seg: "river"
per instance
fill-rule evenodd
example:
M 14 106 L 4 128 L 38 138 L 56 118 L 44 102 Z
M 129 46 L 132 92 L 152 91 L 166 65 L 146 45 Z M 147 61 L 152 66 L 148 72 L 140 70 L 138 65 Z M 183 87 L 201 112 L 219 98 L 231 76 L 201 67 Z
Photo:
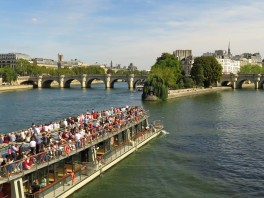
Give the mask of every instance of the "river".
M 75 193 L 72 197 L 91 197 L 95 198 L 106 197 L 120 198 L 125 197 L 137 198 L 148 197 L 154 198 L 181 197 L 264 197 L 264 159 L 263 155 L 264 129 L 263 123 L 264 113 L 264 90 L 245 89 L 239 90 L 228 90 L 175 99 L 164 102 L 141 102 L 141 92 L 129 91 L 123 83 L 116 83 L 116 89 L 105 90 L 102 85 L 96 85 L 91 89 L 83 89 L 76 87 L 69 89 L 38 89 L 0 93 L 0 132 L 4 133 L 19 129 L 30 127 L 32 123 L 46 123 L 93 109 L 98 110 L 121 105 L 140 105 L 150 110 L 151 120 L 162 119 L 166 128 L 163 134 L 112 168 L 94 181 Z

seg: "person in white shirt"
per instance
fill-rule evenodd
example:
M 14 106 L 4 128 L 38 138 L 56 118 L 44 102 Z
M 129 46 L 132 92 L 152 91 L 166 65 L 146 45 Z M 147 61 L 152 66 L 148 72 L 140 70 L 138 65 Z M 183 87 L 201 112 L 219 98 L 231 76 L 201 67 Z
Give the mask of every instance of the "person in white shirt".
M 80 146 L 80 144 L 81 134 L 77 132 L 75 135 L 75 142 L 76 148 L 77 150 Z
M 34 155 L 36 154 L 36 142 L 34 138 L 32 138 L 29 144 L 30 144 L 31 154 Z

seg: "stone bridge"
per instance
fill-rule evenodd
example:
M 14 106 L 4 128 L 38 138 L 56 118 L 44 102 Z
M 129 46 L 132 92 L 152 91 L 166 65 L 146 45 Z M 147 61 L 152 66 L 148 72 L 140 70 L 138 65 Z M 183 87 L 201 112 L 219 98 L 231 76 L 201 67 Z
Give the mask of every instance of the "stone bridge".
M 264 79 L 264 75 L 258 74 L 223 74 L 222 77 L 221 82 L 221 86 L 230 86 L 234 89 L 242 88 L 242 84 L 246 81 L 250 81 L 250 82 L 254 83 L 255 87 L 255 89 L 263 89 Z
M 91 88 L 91 85 L 94 80 L 99 80 L 103 82 L 105 86 L 105 88 L 114 88 L 114 83 L 120 80 L 128 83 L 127 84 L 129 89 L 134 89 L 136 86 L 137 82 L 145 80 L 147 77 L 147 75 L 136 75 L 132 74 L 128 75 L 104 74 L 83 74 L 81 75 L 62 75 L 56 76 L 46 75 L 34 77 L 35 76 L 30 76 L 18 77 L 17 82 L 17 83 L 21 85 L 24 84 L 29 84 L 33 85 L 34 88 L 49 88 L 51 87 L 51 83 L 55 81 L 56 82 L 58 83 L 60 88 L 70 88 L 70 86 L 73 80 L 80 82 L 82 88 Z

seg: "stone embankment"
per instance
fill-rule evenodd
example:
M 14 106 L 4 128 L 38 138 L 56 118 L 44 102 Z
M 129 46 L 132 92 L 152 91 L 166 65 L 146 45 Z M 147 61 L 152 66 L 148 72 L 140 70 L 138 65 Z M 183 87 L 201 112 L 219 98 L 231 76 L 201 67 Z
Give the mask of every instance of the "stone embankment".
M 171 99 L 180 97 L 196 95 L 206 93 L 215 91 L 219 91 L 229 89 L 231 89 L 231 87 L 213 87 L 211 88 L 193 88 L 187 89 L 173 90 L 169 90 L 168 99 Z
M 0 87 L 0 92 L 7 91 L 20 90 L 27 89 L 31 89 L 34 87 L 31 85 L 3 85 L 1 86 Z

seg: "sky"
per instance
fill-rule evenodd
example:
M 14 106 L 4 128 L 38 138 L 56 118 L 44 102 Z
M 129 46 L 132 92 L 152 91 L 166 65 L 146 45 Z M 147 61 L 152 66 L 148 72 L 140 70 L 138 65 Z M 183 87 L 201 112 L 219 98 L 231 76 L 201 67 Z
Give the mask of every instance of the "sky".
M 78 59 L 89 64 L 97 63 L 110 65 L 111 60 L 114 65 L 128 66 L 131 62 L 141 70 L 148 70 L 164 52 L 172 53 L 179 49 L 191 49 L 194 56 L 200 56 L 206 52 L 213 52 L 220 49 L 227 50 L 229 41 L 232 55 L 241 54 L 245 52 L 254 53 L 259 52 L 264 58 L 264 0 L 258 0 L 183 0 L 22 0 L 0 0 L 0 53 L 18 52 L 27 54 L 34 58 L 47 58 L 57 60 L 57 54 L 64 54 L 64 60 Z

